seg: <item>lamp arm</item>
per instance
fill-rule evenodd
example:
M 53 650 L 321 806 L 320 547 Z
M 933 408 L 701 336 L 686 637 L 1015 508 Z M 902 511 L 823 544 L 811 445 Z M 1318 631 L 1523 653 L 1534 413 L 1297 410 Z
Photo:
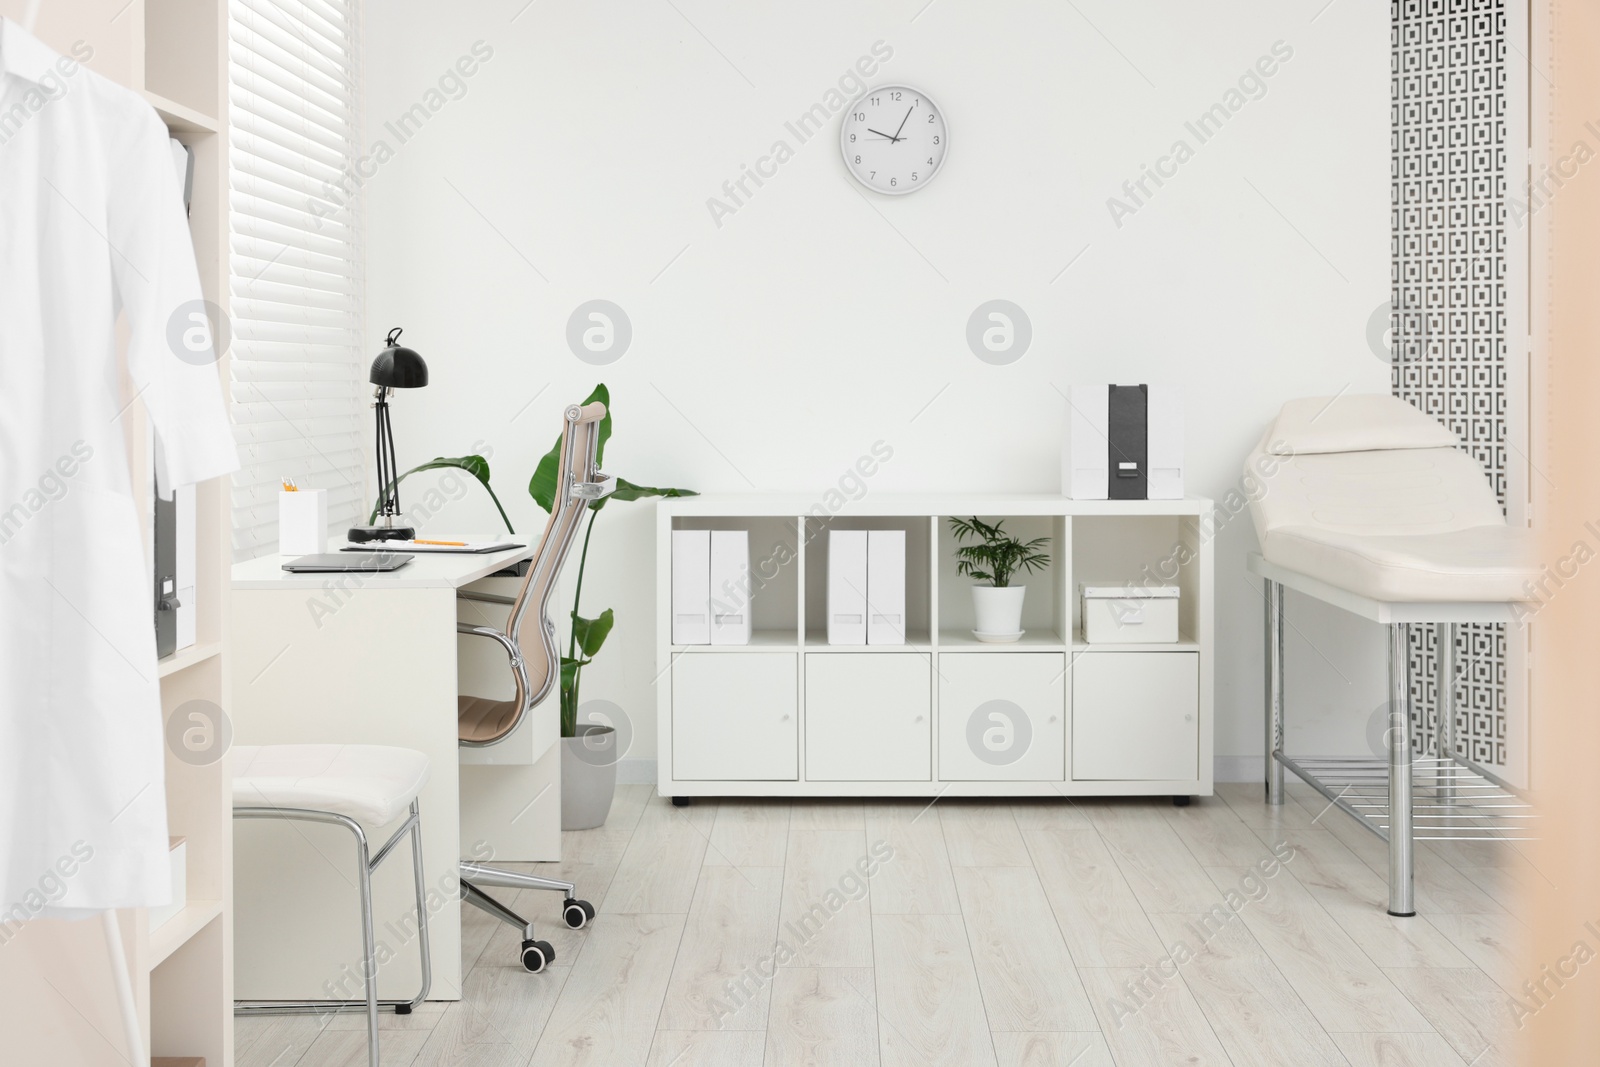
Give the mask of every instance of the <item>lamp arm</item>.
M 508 534 L 515 534 L 514 527 L 505 512 L 497 496 L 487 482 L 474 478 L 489 495 L 506 527 Z M 431 462 L 413 468 L 395 478 L 393 484 L 397 486 L 412 474 L 431 469 L 439 469 L 442 465 Z M 375 522 L 384 498 L 380 495 L 368 520 L 369 526 Z

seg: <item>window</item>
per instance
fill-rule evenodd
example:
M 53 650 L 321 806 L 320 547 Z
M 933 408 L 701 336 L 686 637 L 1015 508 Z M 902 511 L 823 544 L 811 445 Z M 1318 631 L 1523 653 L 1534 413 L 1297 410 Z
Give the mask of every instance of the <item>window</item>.
M 360 49 L 357 0 L 230 0 L 229 174 L 230 182 L 231 399 L 243 469 L 234 476 L 232 495 L 235 558 L 250 558 L 276 549 L 278 495 L 283 477 L 294 478 L 301 488 L 328 490 L 330 530 L 341 530 L 365 518 L 364 451 L 367 400 L 361 215 L 352 177 L 360 143 Z

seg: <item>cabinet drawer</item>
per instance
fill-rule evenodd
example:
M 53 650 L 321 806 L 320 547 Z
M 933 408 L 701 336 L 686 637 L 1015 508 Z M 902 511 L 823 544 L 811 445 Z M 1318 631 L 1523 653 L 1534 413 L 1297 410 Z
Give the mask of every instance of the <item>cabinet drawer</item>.
M 1003 653 L 955 653 L 939 655 L 940 697 L 939 710 L 940 778 L 947 780 L 1063 781 L 1065 768 L 1065 656 L 1060 653 Z
M 1198 653 L 1188 652 L 1090 652 L 1077 655 L 1072 668 L 1073 778 L 1079 780 L 1188 781 L 1198 777 Z
M 931 773 L 931 691 L 929 659 L 922 655 L 903 653 L 812 653 L 806 659 L 805 735 L 806 777 L 809 781 L 929 781 Z
M 672 736 L 673 776 L 680 780 L 796 780 L 798 776 L 798 664 L 793 653 L 724 653 L 697 652 L 680 655 L 672 666 Z

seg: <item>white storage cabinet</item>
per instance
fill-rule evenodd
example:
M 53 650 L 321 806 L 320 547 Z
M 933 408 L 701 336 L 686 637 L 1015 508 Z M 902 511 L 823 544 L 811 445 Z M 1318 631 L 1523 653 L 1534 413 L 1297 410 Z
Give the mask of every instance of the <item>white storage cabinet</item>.
M 1209 500 L 1076 501 L 1057 496 L 873 496 L 831 514 L 804 497 L 709 495 L 657 503 L 658 787 L 680 804 L 696 796 L 994 796 L 1170 795 L 1179 800 L 1212 793 L 1212 555 Z M 752 635 L 744 646 L 673 643 L 673 535 L 692 530 L 749 530 Z M 893 531 L 905 544 L 904 645 L 828 644 L 829 533 L 836 531 Z M 1004 519 L 1006 530 L 1021 538 L 1049 536 L 1051 564 L 1045 571 L 1018 577 L 1027 587 L 1022 638 L 1014 644 L 985 644 L 974 638 L 970 582 L 957 574 L 948 517 Z M 1085 581 L 1178 586 L 1178 640 L 1157 643 L 1085 641 L 1077 583 Z

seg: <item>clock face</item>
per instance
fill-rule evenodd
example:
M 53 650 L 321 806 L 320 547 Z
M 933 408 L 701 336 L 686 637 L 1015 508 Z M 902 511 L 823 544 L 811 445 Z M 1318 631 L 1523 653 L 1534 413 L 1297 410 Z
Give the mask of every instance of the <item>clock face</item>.
M 872 191 L 887 194 L 907 194 L 925 186 L 940 169 L 948 149 L 948 129 L 944 112 L 922 91 L 901 85 L 886 85 L 870 89 L 850 105 L 841 128 L 841 147 L 847 167 L 854 177 Z

